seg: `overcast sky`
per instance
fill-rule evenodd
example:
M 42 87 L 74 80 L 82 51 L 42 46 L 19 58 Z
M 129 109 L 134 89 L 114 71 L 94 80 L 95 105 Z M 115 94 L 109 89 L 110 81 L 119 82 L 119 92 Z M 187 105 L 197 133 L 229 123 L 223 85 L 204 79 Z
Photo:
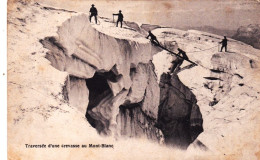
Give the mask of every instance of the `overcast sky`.
M 54 0 L 39 0 L 42 2 L 54 6 L 88 13 L 91 4 L 95 4 L 99 12 L 99 15 L 105 17 L 112 18 L 112 13 L 116 13 L 120 9 L 122 10 L 125 18 L 125 20 L 138 22 L 139 23 L 143 23 L 156 24 L 181 28 L 190 26 L 195 27 L 203 26 L 207 25 L 222 29 L 237 29 L 239 26 L 251 24 L 260 24 L 260 1 L 254 0 L 169 0 L 159 1 L 153 0 L 141 1 L 137 0 L 133 1 L 127 1 L 123 0 L 115 1 L 98 1 L 76 0 L 72 1 L 60 0 L 52 1 Z

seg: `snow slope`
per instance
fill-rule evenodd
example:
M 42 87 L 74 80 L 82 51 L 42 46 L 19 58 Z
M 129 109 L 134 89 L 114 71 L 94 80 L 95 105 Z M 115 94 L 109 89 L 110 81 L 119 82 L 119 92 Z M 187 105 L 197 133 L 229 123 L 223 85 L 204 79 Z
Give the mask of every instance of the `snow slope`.
M 184 70 L 178 74 L 181 81 L 191 89 L 196 96 L 203 116 L 204 125 L 204 132 L 197 138 L 204 144 L 215 154 L 219 154 L 228 159 L 256 159 L 255 154 L 259 152 L 259 111 L 260 103 L 259 99 L 260 93 L 260 82 L 259 69 L 260 51 L 246 44 L 229 38 L 228 48 L 228 52 L 218 52 L 218 43 L 223 38 L 219 36 L 203 32 L 191 30 L 187 32 L 169 28 L 169 29 L 162 28 L 153 30 L 153 33 L 159 37 L 159 41 L 176 41 L 180 48 L 187 52 L 189 59 L 199 64 L 199 66 Z M 155 66 L 159 66 L 157 70 L 157 74 L 167 71 L 169 67 L 171 57 L 166 52 L 162 52 L 154 56 L 154 60 Z M 218 103 L 212 106 L 214 97 Z M 186 61 L 182 67 L 189 65 Z M 159 62 L 166 62 L 168 63 L 162 64 Z
M 218 53 L 214 47 L 221 37 L 206 33 L 195 31 L 183 31 L 171 29 L 157 29 L 153 31 L 158 37 L 160 41 L 177 41 L 179 47 L 186 51 L 190 59 L 197 62 L 205 67 L 194 67 L 183 71 L 179 73 L 180 80 L 191 89 L 196 96 L 204 118 L 204 132 L 197 138 L 209 148 L 207 152 L 199 150 L 194 143 L 186 152 L 167 148 L 147 141 L 143 139 L 139 140 L 128 139 L 116 141 L 112 138 L 105 138 L 98 135 L 95 129 L 91 127 L 82 113 L 76 108 L 69 105 L 64 99 L 62 91 L 69 73 L 60 71 L 51 66 L 50 62 L 45 57 L 47 51 L 38 40 L 51 35 L 57 35 L 58 27 L 65 21 L 72 16 L 83 14 L 63 10 L 49 9 L 35 3 L 18 2 L 9 5 L 8 18 L 8 153 L 9 159 L 136 159 L 181 159 L 217 159 L 256 159 L 259 154 L 259 77 L 259 50 L 237 41 L 230 42 L 230 53 Z M 114 144 L 114 149 L 27 149 L 24 144 L 97 144 L 101 143 Z M 164 51 L 154 56 L 155 66 L 159 74 L 168 69 L 169 57 Z M 202 77 L 215 77 L 220 78 L 224 81 L 213 82 Z M 213 73 L 208 69 L 222 69 L 227 73 Z M 208 106 L 215 96 L 219 101 L 215 106 Z M 101 32 L 107 32 L 101 25 L 94 27 Z M 127 37 L 130 33 L 126 32 L 119 36 Z M 221 85 L 225 89 L 223 94 L 219 88 Z M 142 42 L 141 37 L 134 37 Z M 184 66 L 189 63 L 184 62 Z M 113 27 L 108 25 L 104 27 Z
M 9 4 L 8 21 L 8 138 L 8 159 L 46 159 L 44 160 L 62 159 L 138 159 L 142 158 L 149 159 L 167 158 L 178 155 L 183 155 L 182 151 L 177 150 L 173 152 L 168 148 L 155 144 L 144 139 L 141 139 L 142 143 L 138 140 L 129 139 L 117 141 L 113 138 L 105 137 L 101 137 L 94 128 L 90 126 L 85 117 L 78 109 L 69 105 L 64 99 L 62 92 L 67 79 L 68 73 L 57 70 L 51 64 L 45 57 L 48 50 L 43 48 L 42 44 L 38 41 L 43 38 L 52 35 L 57 35 L 58 28 L 65 20 L 79 14 L 62 10 L 50 9 L 35 3 L 26 3 L 22 1 L 13 4 Z M 33 148 L 26 148 L 25 144 L 61 144 L 104 144 L 113 144 L 114 148 L 102 149 L 95 149 L 83 148 L 79 149 L 67 148 L 49 148 L 45 149 Z M 156 152 L 167 152 L 171 154 L 163 155 Z

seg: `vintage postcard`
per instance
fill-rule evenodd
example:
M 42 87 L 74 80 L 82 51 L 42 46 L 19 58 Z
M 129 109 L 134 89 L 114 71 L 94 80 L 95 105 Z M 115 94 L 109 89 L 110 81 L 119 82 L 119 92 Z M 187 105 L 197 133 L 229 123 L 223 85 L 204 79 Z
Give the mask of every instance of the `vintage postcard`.
M 7 73 L 8 107 L 8 160 L 15 160 L 125 160 L 260 160 L 260 62 L 260 2 L 256 0 L 135 0 L 100 1 L 79 0 L 8 0 L 7 17 Z

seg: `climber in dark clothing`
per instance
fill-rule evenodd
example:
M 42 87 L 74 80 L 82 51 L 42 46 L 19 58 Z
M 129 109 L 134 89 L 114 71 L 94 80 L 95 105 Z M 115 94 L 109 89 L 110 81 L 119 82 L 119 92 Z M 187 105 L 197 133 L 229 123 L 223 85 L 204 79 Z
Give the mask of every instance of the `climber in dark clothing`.
M 222 44 L 222 46 L 220 52 L 222 52 L 222 50 L 225 46 L 225 52 L 227 52 L 227 41 L 228 41 L 225 35 L 224 38 L 221 42 L 218 43 Z
M 179 48 L 178 49 L 179 52 L 178 53 L 179 57 L 178 55 L 175 60 L 170 63 L 172 63 L 172 67 L 170 69 L 170 73 L 172 73 L 176 70 L 175 69 L 181 66 L 185 58 L 187 61 L 189 59 L 187 55 L 185 54 L 187 53 Z
M 96 25 L 97 23 L 97 18 L 98 12 L 96 8 L 95 9 L 94 4 L 92 4 L 92 8 L 91 6 L 89 13 L 90 12 L 89 20 L 91 23 L 91 19 L 94 15 L 95 18 Z
M 118 14 L 113 14 L 113 16 L 116 15 L 114 16 L 118 16 L 118 18 L 116 26 L 117 28 L 118 26 L 119 21 L 121 24 L 121 29 L 122 27 L 123 17 L 124 19 L 122 12 L 121 14 L 122 11 L 120 9 Z
M 178 52 L 179 50 L 178 55 L 181 55 L 183 58 L 184 59 L 190 60 L 189 59 L 185 51 L 184 51 L 179 48 L 178 47 Z
M 155 44 L 160 45 L 159 41 L 158 41 L 156 36 L 154 34 L 153 35 L 151 31 L 147 32 L 149 33 L 147 37 L 145 38 L 149 38 L 150 37 L 151 42 Z

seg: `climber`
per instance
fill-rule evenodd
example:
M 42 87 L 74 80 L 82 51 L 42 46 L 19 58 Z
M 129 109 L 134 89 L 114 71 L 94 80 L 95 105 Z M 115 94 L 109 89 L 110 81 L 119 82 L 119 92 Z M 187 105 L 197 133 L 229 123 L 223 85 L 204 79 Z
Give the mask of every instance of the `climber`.
M 90 12 L 89 20 L 91 23 L 91 19 L 94 15 L 95 18 L 96 25 L 97 23 L 97 18 L 98 12 L 96 8 L 95 9 L 94 4 L 92 4 L 92 8 L 91 6 L 89 13 Z
M 189 60 L 188 56 L 187 56 L 185 51 L 184 51 L 179 48 L 178 49 L 179 52 L 178 53 L 179 56 L 175 57 L 177 58 L 171 62 L 172 64 L 172 66 L 168 69 L 170 69 L 170 73 L 173 73 L 177 67 L 178 69 L 182 64 L 184 60 L 184 59 Z
M 184 51 L 179 48 L 178 49 L 179 52 L 177 53 L 180 55 L 182 55 L 183 59 L 189 60 L 189 59 L 185 51 Z
M 147 37 L 146 36 L 147 40 L 150 36 L 150 40 L 153 44 L 160 45 L 159 41 L 158 41 L 156 36 L 154 34 L 153 35 L 151 31 L 147 32 L 149 33 Z
M 220 52 L 222 52 L 222 50 L 225 46 L 225 52 L 227 52 L 227 41 L 228 41 L 225 35 L 224 38 L 220 43 L 219 41 L 220 45 L 222 42 L 222 46 Z
M 120 9 L 118 14 L 113 14 L 113 16 L 118 16 L 118 18 L 116 26 L 117 28 L 118 26 L 119 21 L 121 24 L 121 29 L 122 27 L 123 17 L 124 19 L 122 12 L 121 14 L 122 11 Z

